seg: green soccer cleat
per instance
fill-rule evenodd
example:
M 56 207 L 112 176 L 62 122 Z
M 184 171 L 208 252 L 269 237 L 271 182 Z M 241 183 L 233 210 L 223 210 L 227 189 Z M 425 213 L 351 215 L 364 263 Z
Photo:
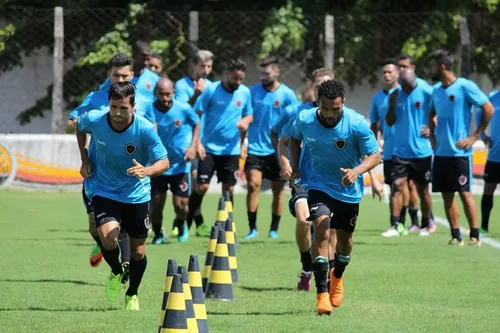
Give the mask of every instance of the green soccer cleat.
M 116 301 L 120 294 L 120 290 L 123 273 L 122 273 L 115 275 L 111 272 L 106 283 L 105 289 L 106 297 L 108 301 L 112 302 Z
M 207 225 L 203 224 L 201 224 L 196 230 L 196 236 L 203 237 L 210 237 L 211 230 Z
M 137 295 L 134 295 L 130 296 L 126 295 L 125 298 L 125 310 L 130 311 L 139 311 L 139 300 Z
M 396 228 L 400 235 L 404 236 L 408 235 L 408 231 L 402 223 L 398 223 Z

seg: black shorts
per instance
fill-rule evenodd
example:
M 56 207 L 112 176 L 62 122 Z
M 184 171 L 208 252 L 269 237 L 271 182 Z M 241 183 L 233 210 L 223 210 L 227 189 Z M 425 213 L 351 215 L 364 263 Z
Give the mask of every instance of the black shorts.
M 430 157 L 421 158 L 405 159 L 397 157 L 393 157 L 392 162 L 391 180 L 394 181 L 401 178 L 408 178 L 408 180 L 412 180 L 419 184 L 424 185 L 428 184 L 430 181 L 432 160 L 432 156 L 428 156 Z
M 93 207 L 92 206 L 91 201 L 87 196 L 85 192 L 85 190 L 83 186 L 82 187 L 82 193 L 83 201 L 87 214 L 88 215 L 93 213 L 94 211 Z
M 487 161 L 485 167 L 483 178 L 486 183 L 500 183 L 500 163 L 497 162 Z
M 275 154 L 263 156 L 248 154 L 245 164 L 245 172 L 255 169 L 261 171 L 264 179 L 267 179 L 271 181 L 285 181 L 281 174 L 281 169 L 277 158 Z
M 319 217 L 324 215 L 331 216 L 330 224 L 330 228 L 335 229 L 340 229 L 350 233 L 354 232 L 359 212 L 359 203 L 353 204 L 340 201 L 333 198 L 323 192 L 316 190 L 308 190 L 308 202 L 310 213 L 310 219 L 313 221 Z
M 94 216 L 96 227 L 96 229 L 108 222 L 115 221 L 119 222 L 122 229 L 125 230 L 130 237 L 136 239 L 146 239 L 148 235 L 149 223 L 150 225 L 149 216 L 150 202 L 146 202 L 137 204 L 123 203 L 99 196 L 94 196 L 92 199 L 92 204 L 94 208 Z
M 180 173 L 182 174 L 168 175 L 164 175 L 153 177 L 151 177 L 151 196 L 166 192 L 170 189 L 173 195 L 176 196 L 185 198 L 189 197 L 190 189 L 189 177 L 187 173 Z
M 307 194 L 305 190 L 301 187 L 297 188 L 292 188 L 292 196 L 288 203 L 289 209 L 290 212 L 292 216 L 296 217 L 295 206 L 298 201 L 303 200 L 307 200 Z
M 391 177 L 393 161 L 391 160 L 384 160 L 383 163 L 384 182 L 384 183 L 388 185 L 392 185 L 392 181 Z
M 472 176 L 471 159 L 470 157 L 447 157 L 435 156 L 434 158 L 432 172 L 432 191 L 435 192 L 447 193 L 452 192 L 467 192 L 471 191 L 471 180 Z
M 198 171 L 197 178 L 198 184 L 209 184 L 212 177 L 215 171 L 217 174 L 218 181 L 228 185 L 232 186 L 236 184 L 236 175 L 239 169 L 239 163 L 240 155 L 215 155 L 207 153 L 204 160 L 199 160 L 198 167 Z
M 197 171 L 199 160 L 200 159 L 195 158 L 195 159 L 191 161 L 191 168 L 190 172 Z

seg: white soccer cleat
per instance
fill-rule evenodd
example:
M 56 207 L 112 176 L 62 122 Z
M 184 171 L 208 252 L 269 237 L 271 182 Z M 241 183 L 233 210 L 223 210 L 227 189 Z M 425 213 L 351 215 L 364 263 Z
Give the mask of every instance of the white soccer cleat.
M 382 235 L 384 237 L 396 237 L 401 235 L 395 227 L 390 227 L 387 231 L 383 232 Z

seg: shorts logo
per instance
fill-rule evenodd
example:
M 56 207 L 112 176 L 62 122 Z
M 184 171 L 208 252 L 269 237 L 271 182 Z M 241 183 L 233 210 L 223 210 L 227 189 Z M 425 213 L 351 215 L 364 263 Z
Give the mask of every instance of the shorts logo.
M 419 101 L 416 102 L 416 107 L 419 108 L 420 108 L 421 104 L 421 102 Z
M 345 148 L 346 144 L 347 144 L 345 140 L 343 139 L 337 139 L 336 141 L 335 139 L 335 144 L 336 148 L 340 150 L 344 148 Z
M 352 218 L 351 217 L 350 224 L 353 228 L 354 227 L 356 226 L 357 218 L 357 216 L 356 216 Z
M 458 180 L 459 184 L 462 186 L 463 186 L 467 183 L 468 179 L 465 175 L 461 175 Z
M 182 192 L 186 192 L 187 191 L 189 186 L 188 185 L 185 181 L 179 186 L 179 187 Z
M 450 95 L 449 98 L 449 99 L 452 103 L 453 101 L 454 103 L 455 97 L 454 95 Z
M 125 147 L 126 152 L 130 155 L 133 154 L 136 150 L 136 146 L 132 144 L 129 144 L 125 145 Z
M 236 103 L 236 106 L 239 107 L 241 106 L 241 101 L 238 100 Z
M 150 225 L 149 216 L 147 216 L 144 220 L 144 224 L 147 229 L 149 229 Z
M 275 108 L 276 108 L 280 106 L 280 104 L 279 100 L 275 100 L 273 104 Z
M 179 120 L 175 120 L 174 123 L 175 127 L 178 128 L 181 126 L 181 121 Z
M 150 90 L 151 86 L 150 84 L 146 84 L 146 89 L 149 90 Z
M 425 174 L 425 179 L 428 180 L 430 179 L 430 174 L 431 176 L 430 171 L 427 171 Z

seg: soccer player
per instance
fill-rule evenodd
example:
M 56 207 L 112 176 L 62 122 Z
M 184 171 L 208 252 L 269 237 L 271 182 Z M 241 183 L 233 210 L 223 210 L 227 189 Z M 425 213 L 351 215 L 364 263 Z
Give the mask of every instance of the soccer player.
M 313 261 L 313 270 L 315 275 L 317 291 L 317 314 L 329 314 L 333 311 L 332 306 L 339 307 L 344 299 L 343 274 L 351 258 L 352 244 L 352 235 L 355 229 L 364 187 L 362 175 L 377 166 L 381 159 L 377 140 L 362 115 L 344 106 L 344 85 L 338 81 L 330 80 L 322 83 L 318 90 L 319 107 L 302 111 L 295 120 L 292 131 L 291 145 L 292 157 L 292 167 L 291 186 L 297 186 L 296 181 L 304 174 L 307 181 L 306 187 L 311 217 L 315 227 L 315 246 L 318 254 Z M 334 269 L 329 269 L 328 258 L 329 228 L 336 229 L 337 238 Z M 298 171 L 302 139 L 310 161 L 306 169 Z M 330 289 L 328 293 L 327 280 L 328 272 L 330 276 Z
M 429 139 L 421 134 L 422 130 L 426 128 L 429 117 L 429 110 L 432 94 L 431 90 L 417 80 L 412 68 L 401 68 L 400 73 L 401 90 L 397 90 L 390 96 L 389 106 L 386 118 L 387 125 L 394 128 L 394 145 L 391 176 L 392 183 L 391 198 L 391 221 L 395 222 L 394 230 L 398 230 L 401 211 L 403 207 L 402 189 L 408 187 L 408 181 L 412 180 L 416 183 L 419 196 L 421 200 L 422 220 L 420 232 L 420 236 L 428 236 L 431 232 L 435 232 L 435 227 L 430 225 L 432 201 L 430 194 L 429 187 L 433 151 Z
M 203 197 L 208 189 L 212 176 L 216 171 L 218 180 L 222 185 L 222 193 L 229 191 L 231 195 L 231 201 L 233 201 L 233 192 L 236 181 L 236 174 L 239 168 L 239 161 L 241 153 L 241 145 L 244 140 L 248 127 L 253 119 L 253 115 L 250 89 L 242 84 L 246 75 L 246 64 L 239 60 L 230 60 L 227 66 L 223 80 L 215 82 L 206 89 L 201 98 L 198 109 L 205 118 L 203 125 L 203 134 L 201 138 L 201 142 L 198 146 L 198 154 L 200 158 L 198 166 L 198 182 L 196 190 L 192 192 L 189 202 L 189 211 L 194 212 L 201 206 Z
M 473 144 L 480 138 L 491 119 L 494 109 L 487 97 L 474 82 L 463 78 L 457 78 L 453 72 L 454 60 L 448 51 L 438 50 L 431 54 L 431 71 L 432 79 L 443 84 L 433 91 L 431 109 L 429 116 L 429 133 L 434 150 L 433 173 L 432 179 L 433 191 L 442 193 L 446 215 L 450 225 L 452 238 L 449 245 L 464 246 L 459 227 L 459 209 L 454 199 L 455 191 L 459 193 L 470 228 L 470 238 L 469 245 L 480 246 L 477 211 L 475 202 L 471 194 L 471 156 Z M 469 135 L 473 104 L 482 110 L 481 120 L 473 134 Z
M 285 180 L 280 173 L 280 166 L 271 141 L 270 132 L 273 125 L 277 120 L 282 109 L 297 102 L 295 94 L 289 87 L 278 81 L 280 70 L 278 60 L 275 56 L 271 56 L 260 60 L 259 73 L 261 82 L 251 87 L 253 114 L 253 121 L 248 130 L 248 149 L 243 145 L 242 150 L 247 149 L 248 154 L 245 164 L 245 170 L 248 187 L 247 192 L 247 210 L 249 226 L 249 232 L 245 239 L 252 239 L 258 236 L 257 227 L 257 221 L 258 198 L 263 178 L 270 180 L 273 197 L 271 223 L 268 238 L 278 239 L 278 229 L 283 209 Z
M 153 72 L 160 76 L 162 75 L 163 65 L 162 66 L 163 60 L 163 59 L 159 54 L 155 53 L 151 53 L 151 55 L 149 58 L 147 67 Z
M 107 300 L 113 302 L 119 297 L 123 270 L 118 258 L 119 254 L 117 245 L 120 228 L 124 229 L 130 237 L 131 252 L 130 271 L 130 283 L 125 298 L 125 310 L 139 310 L 138 289 L 147 265 L 145 246 L 149 224 L 150 177 L 162 174 L 169 166 L 166 150 L 152 124 L 141 116 L 134 115 L 132 111 L 134 103 L 135 87 L 129 82 L 119 82 L 112 85 L 109 90 L 110 111 L 92 111 L 82 116 L 78 121 L 76 134 L 82 162 L 81 171 L 82 176 L 89 179 L 85 189 L 94 209 L 95 221 L 104 258 L 111 268 L 111 273 L 107 281 L 105 289 Z M 91 134 L 95 144 L 95 161 L 92 165 L 85 148 L 87 134 Z
M 158 135 L 169 153 L 170 168 L 160 176 L 152 177 L 151 181 L 152 193 L 151 217 L 153 230 L 155 234 L 151 244 L 161 244 L 165 242 L 165 237 L 162 230 L 163 209 L 166 201 L 167 191 L 171 191 L 173 196 L 172 200 L 176 217 L 174 223 L 179 231 L 178 238 L 179 242 L 187 242 L 189 234 L 185 222 L 187 214 L 190 185 L 189 172 L 191 167 L 190 162 L 195 157 L 200 129 L 198 125 L 199 117 L 189 104 L 173 99 L 174 93 L 174 84 L 168 79 L 164 78 L 158 81 L 155 89 L 156 101 L 152 106 L 158 126 Z
M 481 228 L 481 233 L 488 233 L 489 227 L 489 220 L 491 211 L 493 207 L 493 197 L 497 186 L 500 181 L 500 90 L 490 93 L 489 99 L 495 109 L 493 116 L 490 123 L 490 137 L 483 133 L 482 138 L 487 147 L 489 147 L 488 156 L 484 172 L 484 188 L 481 203 L 481 211 L 482 215 Z M 480 124 L 482 116 L 481 109 L 476 114 L 476 124 Z
M 188 103 L 197 111 L 196 103 L 205 89 L 210 86 L 212 82 L 207 78 L 212 71 L 214 54 L 207 50 L 200 50 L 190 59 L 190 74 L 175 83 L 175 99 Z M 196 235 L 203 237 L 210 237 L 210 228 L 205 224 L 199 208 L 196 212 L 188 212 L 187 225 L 190 229 L 194 218 L 196 225 Z M 191 174 L 191 188 L 194 189 L 197 187 L 197 176 L 198 158 L 192 161 Z M 178 230 L 174 225 L 173 236 L 178 235 Z M 201 120 L 203 125 L 204 116 L 202 115 Z M 200 130 L 200 138 L 204 131 Z

